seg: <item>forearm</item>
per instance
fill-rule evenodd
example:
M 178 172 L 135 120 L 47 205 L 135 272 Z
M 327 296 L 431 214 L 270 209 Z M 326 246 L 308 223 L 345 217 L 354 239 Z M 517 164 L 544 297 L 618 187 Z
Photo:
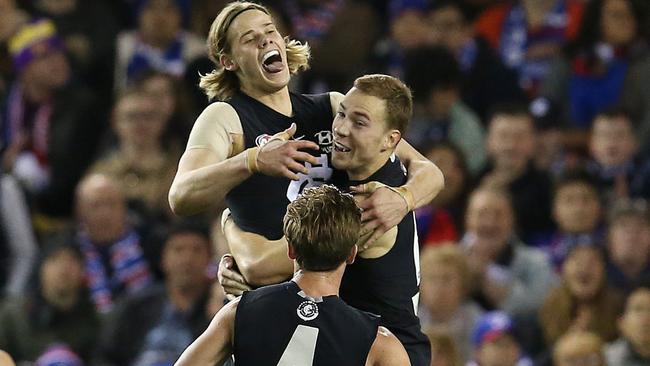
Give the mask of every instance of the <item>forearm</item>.
M 246 164 L 246 151 L 220 162 L 212 164 L 193 170 L 177 174 L 171 186 L 169 194 L 169 200 L 172 210 L 175 214 L 183 216 L 192 215 L 206 210 L 223 201 L 227 193 L 232 189 L 251 176 Z
M 414 209 L 428 204 L 444 188 L 444 178 L 442 173 L 436 165 L 421 154 L 403 139 L 398 145 L 395 152 L 406 168 L 407 172 L 407 181 L 404 186 L 410 191 L 413 196 L 414 202 Z
M 234 257 L 241 274 L 249 285 L 255 287 L 282 282 L 288 278 L 293 274 L 293 264 L 287 255 L 287 244 L 284 238 L 273 241 L 266 239 L 264 236 L 244 231 L 237 227 L 232 218 L 228 218 L 224 224 L 224 233 L 228 243 L 231 253 Z

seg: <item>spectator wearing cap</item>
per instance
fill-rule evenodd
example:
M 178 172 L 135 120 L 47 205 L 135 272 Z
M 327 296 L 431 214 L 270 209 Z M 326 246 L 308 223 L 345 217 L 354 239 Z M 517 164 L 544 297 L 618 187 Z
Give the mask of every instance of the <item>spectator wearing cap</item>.
M 600 337 L 593 333 L 582 331 L 571 331 L 562 336 L 556 343 L 553 348 L 553 361 L 555 366 L 573 366 L 577 365 L 594 366 L 603 366 L 607 365 L 604 354 L 604 345 Z M 611 366 L 623 366 L 617 363 L 610 363 Z
M 89 360 L 98 339 L 100 319 L 89 299 L 84 277 L 83 258 L 77 247 L 73 247 L 73 237 L 64 232 L 48 240 L 43 251 L 41 261 L 34 276 L 35 280 L 34 292 L 23 297 L 11 299 L 0 309 L 0 348 L 10 353 L 18 363 L 27 361 L 34 362 L 54 344 L 65 344 L 82 359 Z
M 118 91 L 123 89 L 143 72 L 152 69 L 170 74 L 180 78 L 184 75 L 187 64 L 193 60 L 207 53 L 205 41 L 198 36 L 184 30 L 183 25 L 184 0 L 144 0 L 139 2 L 137 17 L 137 29 L 132 31 L 124 31 L 118 34 L 116 47 L 115 74 L 115 86 Z
M 627 299 L 624 313 L 618 322 L 621 335 L 619 339 L 607 346 L 606 353 L 607 360 L 609 365 L 624 366 L 642 366 L 650 364 L 650 283 L 647 279 L 639 282 L 637 287 L 632 291 Z
M 2 169 L 9 172 L 19 179 L 30 195 L 30 202 L 34 202 L 37 212 L 52 217 L 69 217 L 71 213 L 71 204 L 75 185 L 93 158 L 98 140 L 105 126 L 105 118 L 95 110 L 93 94 L 69 82 L 71 75 L 68 61 L 64 53 L 63 45 L 52 22 L 46 19 L 36 19 L 24 25 L 7 43 L 13 62 L 16 78 L 11 86 L 5 99 L 0 105 L 0 150 Z
M 210 308 L 211 284 L 207 274 L 211 258 L 211 244 L 208 230 L 195 222 L 184 221 L 173 225 L 164 244 L 162 256 L 162 267 L 165 277 L 164 284 L 130 295 L 121 302 L 110 316 L 100 345 L 99 356 L 103 365 L 132 365 L 136 366 L 155 365 L 171 365 L 190 344 L 205 330 L 210 320 L 208 314 L 216 309 Z
M 639 143 L 631 119 L 627 113 L 619 109 L 614 109 L 601 112 L 597 114 L 591 127 L 589 150 L 591 158 L 587 166 L 590 173 L 595 177 L 601 194 L 608 204 L 619 198 L 638 197 L 650 199 L 650 161 L 644 159 L 638 155 L 639 149 Z
M 488 312 L 480 318 L 474 328 L 472 336 L 472 341 L 474 345 L 474 361 L 470 361 L 466 366 L 532 366 L 533 364 L 529 358 L 523 355 L 523 352 L 514 334 L 513 321 L 505 312 Z
M 64 344 L 53 344 L 35 361 L 34 366 L 84 366 L 84 362 L 69 347 Z
M 524 316 L 534 314 L 542 304 L 547 292 L 555 285 L 556 277 L 544 253 L 523 243 L 514 233 L 514 215 L 512 203 L 507 192 L 496 188 L 483 186 L 474 191 L 470 196 L 466 213 L 466 232 L 460 244 L 465 250 L 472 278 L 472 298 L 488 310 L 498 309 L 506 312 L 513 316 Z
M 546 236 L 540 236 L 531 243 L 546 252 L 556 270 L 559 270 L 570 249 L 576 245 L 587 245 L 596 244 L 602 241 L 603 233 L 601 228 L 602 206 L 598 190 L 593 178 L 583 170 L 567 171 L 555 182 L 554 193 L 552 200 L 553 208 L 553 218 L 558 228 L 554 232 Z
M 627 293 L 640 278 L 650 277 L 650 211 L 646 200 L 628 200 L 624 199 L 615 203 L 611 209 L 608 220 L 607 251 L 607 276 L 610 286 Z
M 460 94 L 461 82 L 461 73 L 457 62 L 453 55 L 446 49 L 442 47 L 418 48 L 406 54 L 405 80 L 413 90 L 415 105 L 413 119 L 406 134 L 407 140 L 416 147 L 420 147 L 426 144 L 448 141 L 460 147 L 465 157 L 468 168 L 473 175 L 477 174 L 484 164 L 486 159 L 484 146 L 485 132 L 478 116 L 467 105 L 462 102 Z
M 577 330 L 593 332 L 606 341 L 611 341 L 617 337 L 616 320 L 620 313 L 622 305 L 618 294 L 607 286 L 604 254 L 602 249 L 594 245 L 584 244 L 576 244 L 571 247 L 562 266 L 562 281 L 560 285 L 549 293 L 540 311 L 539 316 L 540 323 L 547 346 L 552 346 L 565 332 Z

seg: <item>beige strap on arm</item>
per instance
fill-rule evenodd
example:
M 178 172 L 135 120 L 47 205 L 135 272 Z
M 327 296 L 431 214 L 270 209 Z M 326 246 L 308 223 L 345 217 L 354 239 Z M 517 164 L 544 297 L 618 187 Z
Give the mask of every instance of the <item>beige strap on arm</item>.
M 367 192 L 371 193 L 375 191 L 380 188 L 386 188 L 398 194 L 403 198 L 407 205 L 407 208 L 409 212 L 413 210 L 415 206 L 414 196 L 410 190 L 406 186 L 392 187 L 376 181 L 372 181 L 364 184 Z

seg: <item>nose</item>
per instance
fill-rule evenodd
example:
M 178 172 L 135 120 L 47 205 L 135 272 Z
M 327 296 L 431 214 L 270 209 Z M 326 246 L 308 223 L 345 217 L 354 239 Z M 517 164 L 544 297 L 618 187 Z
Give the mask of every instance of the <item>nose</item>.
M 270 37 L 265 34 L 261 34 L 258 39 L 258 45 L 261 49 L 265 48 L 268 44 L 273 42 L 270 38 Z
M 342 121 L 338 118 L 334 121 L 333 125 L 333 129 L 335 136 L 342 137 L 347 136 L 349 131 L 344 120 Z

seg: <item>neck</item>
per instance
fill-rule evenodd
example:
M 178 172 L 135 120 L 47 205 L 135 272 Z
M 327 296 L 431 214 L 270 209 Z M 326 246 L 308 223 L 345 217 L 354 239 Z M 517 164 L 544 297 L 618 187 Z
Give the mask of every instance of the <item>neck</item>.
M 350 180 L 361 181 L 367 179 L 374 174 L 385 165 L 393 151 L 388 149 L 386 152 L 381 153 L 380 157 L 376 159 L 368 165 L 363 166 L 360 170 L 356 171 L 347 171 L 347 174 Z
M 125 143 L 120 145 L 120 151 L 125 159 L 132 165 L 146 167 L 150 169 L 158 165 L 159 162 L 163 160 L 165 155 L 160 144 L 156 142 L 149 144 L 135 144 Z
M 276 92 L 270 93 L 254 88 L 242 85 L 241 91 L 251 97 L 257 100 L 268 107 L 286 116 L 292 116 L 293 114 L 291 101 L 288 87 L 286 86 Z
M 186 286 L 177 286 L 171 285 L 168 280 L 167 285 L 167 291 L 169 299 L 175 308 L 183 312 L 189 311 L 192 307 L 205 292 L 207 284 L 204 281 Z
M 42 87 L 37 84 L 39 83 L 25 82 L 23 85 L 23 91 L 25 98 L 28 101 L 32 103 L 41 103 L 45 102 L 50 99 L 53 93 L 51 90 Z
M 293 281 L 297 283 L 300 288 L 310 297 L 321 297 L 333 295 L 338 296 L 341 281 L 345 267 L 345 262 L 335 270 L 328 272 L 316 272 L 300 269 L 294 274 Z

